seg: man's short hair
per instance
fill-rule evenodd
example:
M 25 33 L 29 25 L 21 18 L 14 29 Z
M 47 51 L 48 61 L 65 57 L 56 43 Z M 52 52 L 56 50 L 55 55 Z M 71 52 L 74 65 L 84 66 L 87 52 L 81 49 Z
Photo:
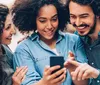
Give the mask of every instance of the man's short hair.
M 72 1 L 78 4 L 83 5 L 89 5 L 92 9 L 94 13 L 94 14 L 98 16 L 99 15 L 100 17 L 100 0 L 68 0 L 67 6 L 68 4 L 69 6 L 70 1 Z

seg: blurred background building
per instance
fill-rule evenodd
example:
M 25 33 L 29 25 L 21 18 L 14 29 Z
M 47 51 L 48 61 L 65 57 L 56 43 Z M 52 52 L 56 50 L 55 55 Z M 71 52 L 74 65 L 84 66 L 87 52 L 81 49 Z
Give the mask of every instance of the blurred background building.
M 8 6 L 10 9 L 15 0 L 0 0 L 0 4 L 1 3 Z

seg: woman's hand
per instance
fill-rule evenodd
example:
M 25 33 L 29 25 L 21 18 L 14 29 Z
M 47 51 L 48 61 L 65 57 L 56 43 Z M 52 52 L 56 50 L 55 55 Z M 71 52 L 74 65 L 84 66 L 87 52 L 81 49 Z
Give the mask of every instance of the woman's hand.
M 52 67 L 47 67 L 45 68 L 43 76 L 42 81 L 44 84 L 45 85 L 60 85 L 63 81 L 64 83 L 64 81 L 66 77 L 66 68 L 62 68 L 62 69 L 55 72 L 56 73 L 51 73 L 54 71 L 60 68 L 60 66 L 54 66 Z
M 20 85 L 25 78 L 25 75 L 28 70 L 27 66 L 23 66 L 25 67 L 17 67 L 15 72 L 12 77 L 13 85 Z

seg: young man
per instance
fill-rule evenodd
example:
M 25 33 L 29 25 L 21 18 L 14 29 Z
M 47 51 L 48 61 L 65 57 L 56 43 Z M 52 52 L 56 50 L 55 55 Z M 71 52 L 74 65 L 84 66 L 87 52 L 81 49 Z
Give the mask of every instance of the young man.
M 83 64 L 76 62 L 72 61 L 68 61 L 72 64 L 76 65 L 77 67 L 75 71 L 73 72 L 72 73 L 72 78 L 75 79 L 81 80 L 82 79 L 92 78 L 91 85 L 100 85 L 100 70 L 99 72 L 100 66 L 100 60 L 99 62 L 100 58 L 100 31 L 99 33 L 100 29 L 100 10 L 99 12 L 100 4 L 99 6 L 100 2 L 99 0 L 98 1 L 94 0 L 69 0 L 68 3 L 69 10 L 70 16 L 70 23 L 76 28 L 77 32 L 77 33 L 80 37 L 84 44 L 85 49 L 87 56 L 88 60 L 88 64 Z M 69 63 L 64 64 L 66 65 Z

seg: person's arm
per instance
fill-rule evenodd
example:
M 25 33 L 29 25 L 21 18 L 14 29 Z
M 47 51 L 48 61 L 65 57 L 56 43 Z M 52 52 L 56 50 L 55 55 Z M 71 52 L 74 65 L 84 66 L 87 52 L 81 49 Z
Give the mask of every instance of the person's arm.
M 75 48 L 75 53 L 74 57 L 75 55 L 75 60 L 81 63 L 87 63 L 88 62 L 87 57 L 85 51 L 84 45 L 79 36 L 77 40 L 76 39 Z M 78 80 L 74 81 L 75 85 L 88 85 L 89 80 L 87 79 L 87 80 L 76 81 Z
M 83 63 L 80 63 L 74 60 L 76 59 L 74 58 L 75 56 L 71 53 L 73 52 L 69 52 L 68 59 L 64 64 L 65 67 L 68 68 L 68 69 L 70 73 L 74 84 L 77 85 L 88 85 L 88 79 L 84 79 L 84 80 L 78 78 L 77 74 L 79 73 L 75 70 Z M 76 76 L 75 74 L 76 72 Z
M 86 63 L 80 63 L 74 60 L 67 60 L 69 61 L 65 62 L 65 66 L 68 67 L 72 66 L 76 67 L 75 72 L 74 70 L 71 74 L 73 79 L 76 80 L 83 80 L 91 78 L 95 80 L 95 83 L 98 83 L 95 85 L 99 85 L 99 82 L 97 81 L 100 81 L 100 73 L 98 69 L 92 67 Z

